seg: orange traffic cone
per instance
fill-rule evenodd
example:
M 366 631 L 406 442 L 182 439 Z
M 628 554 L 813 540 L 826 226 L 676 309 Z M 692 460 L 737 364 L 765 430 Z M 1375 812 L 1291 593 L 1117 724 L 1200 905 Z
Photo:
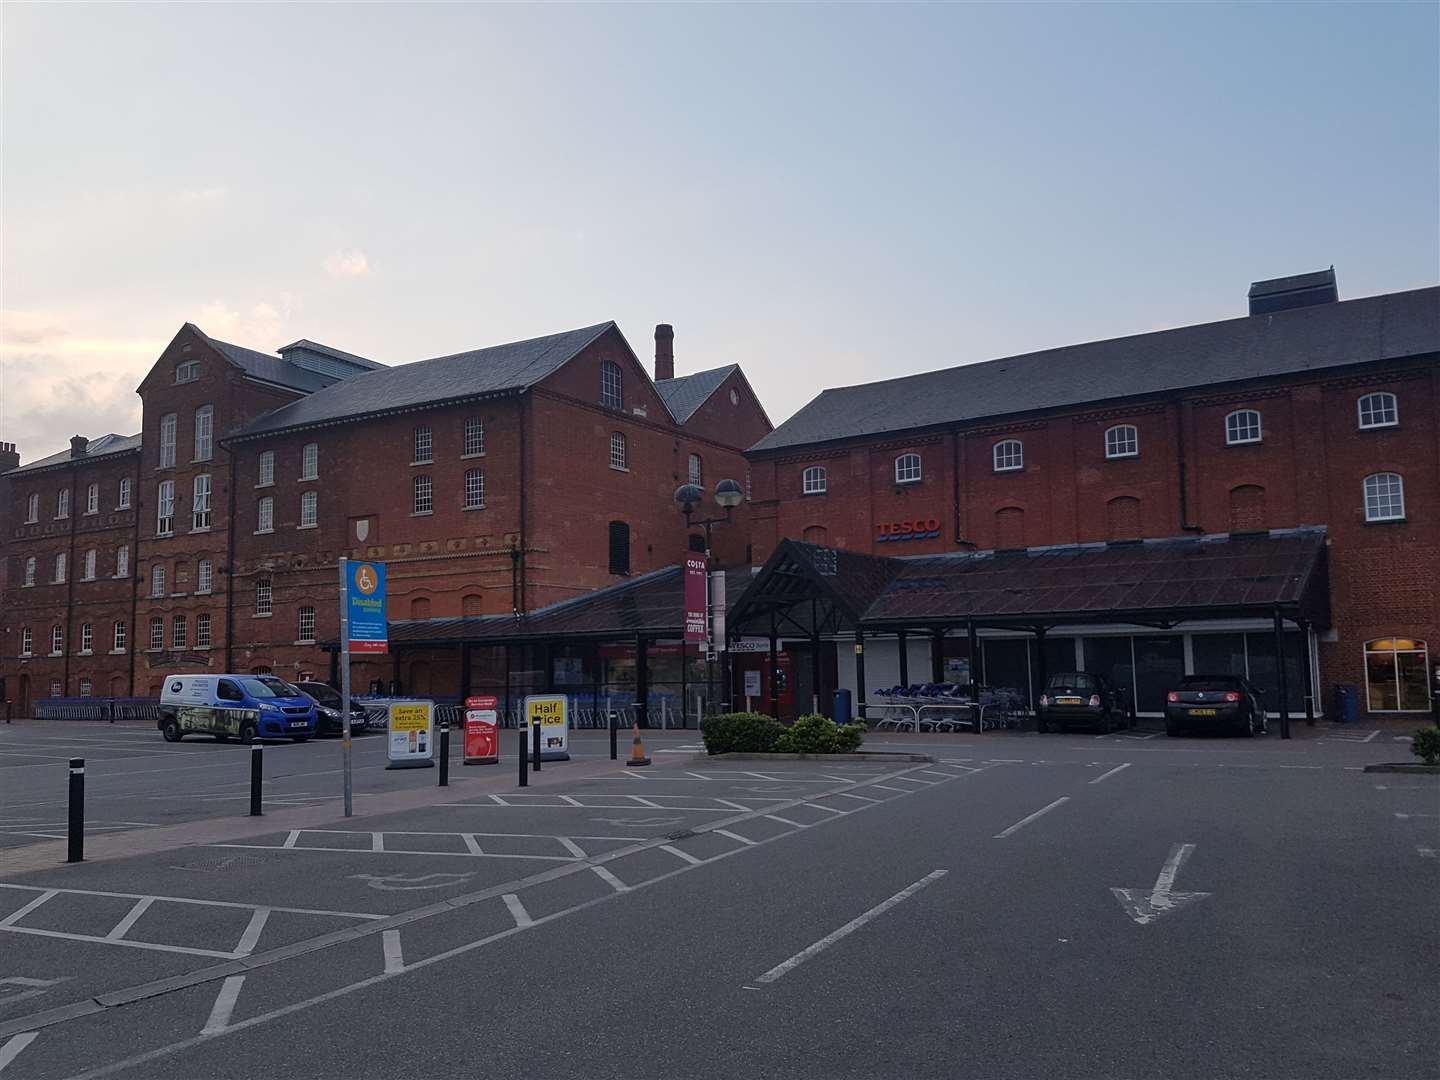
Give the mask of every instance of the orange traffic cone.
M 632 748 L 630 756 L 625 762 L 626 766 L 647 766 L 651 764 L 651 760 L 645 753 L 637 722 L 633 726 L 633 733 Z

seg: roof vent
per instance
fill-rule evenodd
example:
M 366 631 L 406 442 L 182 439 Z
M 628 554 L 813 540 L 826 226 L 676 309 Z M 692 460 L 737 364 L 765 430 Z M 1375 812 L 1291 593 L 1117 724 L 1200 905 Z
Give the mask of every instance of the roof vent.
M 352 379 L 384 366 L 374 361 L 318 343 L 301 339 L 277 350 L 282 359 L 304 369 L 323 375 L 339 379 Z
M 1281 278 L 1252 282 L 1248 294 L 1250 315 L 1268 314 L 1279 311 L 1338 302 L 1339 298 L 1333 264 L 1328 270 Z

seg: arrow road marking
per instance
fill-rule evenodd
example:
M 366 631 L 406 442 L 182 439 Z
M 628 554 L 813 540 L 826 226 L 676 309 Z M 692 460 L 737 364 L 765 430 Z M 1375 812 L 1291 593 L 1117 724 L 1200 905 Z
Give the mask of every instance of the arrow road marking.
M 1174 845 L 1151 890 L 1111 888 L 1112 893 L 1126 913 L 1140 925 L 1152 923 L 1168 912 L 1186 904 L 1210 896 L 1210 892 L 1174 892 L 1173 886 L 1181 868 L 1195 849 L 1195 844 L 1186 843 Z

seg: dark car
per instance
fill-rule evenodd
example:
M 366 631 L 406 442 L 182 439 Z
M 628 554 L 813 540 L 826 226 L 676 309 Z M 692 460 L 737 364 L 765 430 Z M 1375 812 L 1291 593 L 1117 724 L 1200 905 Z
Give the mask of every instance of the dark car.
M 315 701 L 318 721 L 318 734 L 343 734 L 342 707 L 342 695 L 329 685 L 318 681 L 302 681 L 296 684 L 300 690 Z M 351 733 L 366 730 L 369 720 L 363 707 L 352 699 L 351 706 Z
M 1051 675 L 1038 703 L 1037 730 L 1042 733 L 1055 729 L 1063 731 L 1072 727 L 1086 727 L 1106 733 L 1117 727 L 1126 727 L 1132 723 L 1123 692 L 1109 683 L 1102 675 L 1079 672 L 1065 672 Z
M 1168 693 L 1165 711 L 1167 736 L 1175 736 L 1187 730 L 1236 733 L 1247 737 L 1266 732 L 1266 715 L 1261 691 L 1238 675 L 1192 675 L 1184 678 L 1176 689 Z

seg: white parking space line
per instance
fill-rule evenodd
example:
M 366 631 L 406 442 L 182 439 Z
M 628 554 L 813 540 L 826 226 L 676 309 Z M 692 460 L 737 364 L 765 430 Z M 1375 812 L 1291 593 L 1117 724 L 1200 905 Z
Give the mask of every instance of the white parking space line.
M 381 832 L 371 832 L 371 852 L 382 852 L 385 850 L 384 839 L 384 834 Z
M 877 784 L 870 784 L 865 786 L 893 792 L 904 793 L 908 794 L 914 789 L 906 789 L 875 783 Z
M 994 836 L 993 838 L 998 839 L 1006 838 L 1030 823 L 1052 810 L 1069 801 L 1070 797 L 1066 796 L 1057 799 L 1051 803 L 1020 820 Z
M 1394 815 L 1396 819 L 1402 820 L 1415 819 L 1431 819 L 1440 818 L 1440 814 L 1420 813 L 1406 813 L 1396 812 Z
M 882 800 L 865 796 L 841 792 L 834 797 L 843 797 L 863 801 L 869 803 L 878 803 L 884 801 Z
M 685 861 L 692 864 L 701 864 L 703 860 L 689 853 L 668 844 L 660 845 L 660 849 Z
M 202 1035 L 215 1035 L 224 1032 L 228 1026 L 246 977 L 242 975 L 234 975 L 225 979 L 218 993 L 209 1016 L 201 1032 Z
M 43 887 L 0 882 L 0 888 L 43 893 L 41 901 L 59 894 L 112 897 L 137 900 L 149 895 L 155 901 L 255 911 L 261 905 L 155 894 L 138 894 L 70 888 L 47 889 Z M 334 910 L 271 906 L 269 910 L 294 914 L 333 916 L 370 920 L 384 919 L 385 915 Z M 33 902 L 0 922 L 0 926 L 9 926 L 27 911 L 39 906 L 39 902 Z
M 724 836 L 737 841 L 748 846 L 754 846 L 758 842 L 734 832 L 724 829 L 716 829 L 712 830 L 715 834 Z
M 573 855 L 577 858 L 586 858 L 586 853 L 582 848 L 569 837 L 558 836 L 554 838 Z
M 134 925 L 144 913 L 154 902 L 154 898 L 147 896 L 137 901 L 127 913 L 105 937 L 110 940 L 116 940 L 122 938 Z
M 19 922 L 22 918 L 48 901 L 58 894 L 59 890 L 45 890 L 37 897 L 0 921 L 0 927 L 10 927 Z
M 475 835 L 470 833 L 462 833 L 461 837 L 466 846 L 468 852 L 473 855 L 482 855 L 484 853 Z
M 567 862 L 574 860 L 569 856 L 528 854 L 474 853 L 470 851 L 444 851 L 385 848 L 377 850 L 337 847 L 313 846 L 290 848 L 274 845 L 228 843 L 208 846 L 229 849 L 252 850 L 301 854 L 319 852 L 365 855 L 377 854 L 399 856 L 426 856 L 440 858 L 456 857 L 469 858 L 531 860 Z
M 1089 784 L 1097 784 L 1114 775 L 1130 767 L 1131 763 L 1127 762 L 1119 765 L 1113 768 L 1101 775 L 1089 781 Z
M 765 814 L 765 818 L 787 825 L 798 828 L 807 828 L 808 826 L 804 824 L 778 815 L 770 814 Z M 728 833 L 725 835 L 734 835 Z
M 504 894 L 502 898 L 513 918 L 517 927 L 524 927 L 533 925 L 533 921 L 517 894 Z
M 627 797 L 638 805 L 653 808 L 660 809 L 664 808 L 662 804 L 651 799 L 633 795 Z M 575 805 L 584 805 L 576 803 Z
M 940 869 L 932 872 L 814 943 L 757 978 L 756 982 L 762 984 L 771 983 L 887 911 L 914 895 L 946 874 L 946 870 Z
M 565 803 L 572 806 L 581 806 L 582 804 L 572 797 L 567 795 L 559 795 L 558 798 Z
M 100 936 L 10 925 L 1 927 L 4 932 L 72 941 L 111 945 L 144 950 L 223 959 L 235 959 L 236 955 L 232 952 L 170 945 L 121 939 L 112 939 Z
M 1440 853 L 1434 848 L 1425 847 L 1417 845 L 1416 850 L 1419 855 L 1424 858 L 1436 858 Z
M 282 846 L 288 848 L 294 848 L 298 839 L 301 834 L 302 830 L 293 830 L 289 832 L 286 840 Z
M 745 812 L 749 812 L 754 808 L 740 803 L 725 799 L 715 798 L 714 801 L 721 804 L 726 807 L 732 808 L 739 811 Z
M 630 891 L 630 887 L 624 883 L 610 871 L 602 865 L 595 865 L 590 868 L 594 873 L 608 884 L 617 892 L 625 892 Z
M 833 808 L 817 803 L 810 803 L 808 802 L 803 805 L 809 808 L 825 811 L 837 815 L 843 815 L 851 812 Z
M 2 1071 L 18 1057 L 20 1053 L 38 1037 L 39 1032 L 25 1032 L 16 1035 L 0 1046 L 0 1071 Z
M 384 930 L 382 934 L 382 946 L 384 958 L 384 970 L 386 974 L 394 974 L 404 971 L 403 956 L 399 930 Z
M 271 909 L 262 907 L 255 910 L 236 947 L 235 952 L 240 955 L 247 955 L 254 951 L 260 937 L 271 913 Z

